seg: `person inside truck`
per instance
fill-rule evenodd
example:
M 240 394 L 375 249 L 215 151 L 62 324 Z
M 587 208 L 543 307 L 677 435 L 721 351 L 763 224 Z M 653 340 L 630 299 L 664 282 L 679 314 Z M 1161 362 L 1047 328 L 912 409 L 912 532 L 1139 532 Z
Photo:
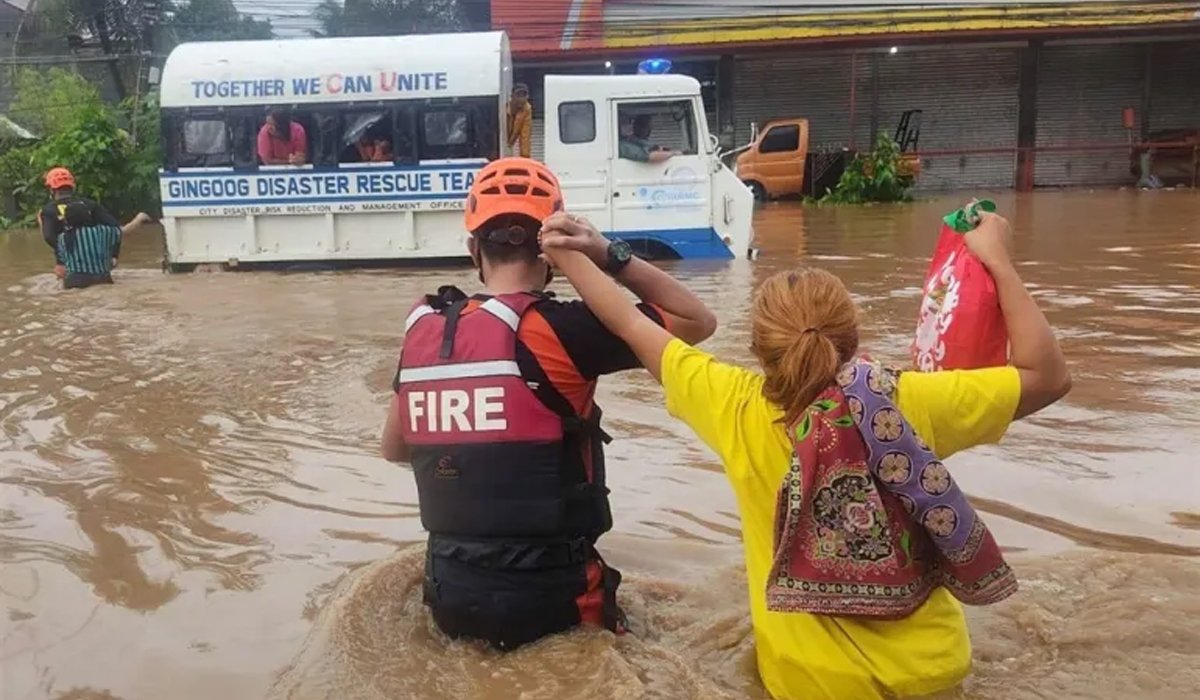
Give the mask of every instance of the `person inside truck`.
M 304 165 L 307 161 L 307 137 L 305 128 L 293 119 L 289 111 L 282 109 L 271 109 L 257 137 L 257 150 L 260 161 L 265 165 Z
M 629 346 L 605 329 L 584 303 L 557 300 L 545 290 L 553 276 L 536 243 L 542 223 L 564 207 L 558 179 L 546 166 L 526 158 L 507 158 L 487 164 L 475 179 L 465 205 L 468 249 L 484 288 L 470 296 L 448 285 L 418 301 L 408 316 L 391 406 L 382 437 L 382 453 L 390 461 L 411 463 L 417 483 L 421 521 L 429 533 L 423 598 L 439 628 L 453 638 L 482 639 L 505 651 L 584 624 L 621 632 L 625 625 L 615 597 L 621 574 L 604 563 L 596 542 L 612 525 L 605 475 L 603 443 L 608 442 L 593 395 L 600 376 L 640 367 Z M 630 244 L 594 233 L 580 249 L 642 302 L 636 306 L 650 321 L 695 344 L 709 338 L 717 320 L 692 291 L 660 269 L 632 255 Z
M 618 144 L 619 157 L 623 159 L 652 164 L 662 163 L 681 153 L 651 143 L 650 138 L 652 132 L 653 114 L 640 114 L 633 117 L 630 121 L 622 123 L 621 132 Z
M 373 127 L 364 131 L 354 143 L 354 154 L 357 158 L 357 162 L 389 162 L 393 160 L 392 145 L 384 130 Z

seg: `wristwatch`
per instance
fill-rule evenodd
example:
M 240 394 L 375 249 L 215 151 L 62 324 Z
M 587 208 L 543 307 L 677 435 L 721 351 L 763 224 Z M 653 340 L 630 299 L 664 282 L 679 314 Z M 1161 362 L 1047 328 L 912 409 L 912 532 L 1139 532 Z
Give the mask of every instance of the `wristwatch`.
M 611 275 L 619 274 L 631 261 L 633 257 L 633 253 L 632 248 L 629 243 L 623 240 L 615 240 L 610 243 L 607 249 L 607 261 L 605 267 L 605 271 Z

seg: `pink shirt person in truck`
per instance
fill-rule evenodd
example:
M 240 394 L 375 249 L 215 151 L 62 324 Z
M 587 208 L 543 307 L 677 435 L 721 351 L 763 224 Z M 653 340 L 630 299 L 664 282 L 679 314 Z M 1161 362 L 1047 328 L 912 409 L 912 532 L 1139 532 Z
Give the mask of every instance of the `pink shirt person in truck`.
M 257 137 L 257 151 L 261 163 L 265 165 L 304 165 L 307 161 L 307 138 L 303 126 L 292 120 L 287 111 L 277 109 L 270 112 Z

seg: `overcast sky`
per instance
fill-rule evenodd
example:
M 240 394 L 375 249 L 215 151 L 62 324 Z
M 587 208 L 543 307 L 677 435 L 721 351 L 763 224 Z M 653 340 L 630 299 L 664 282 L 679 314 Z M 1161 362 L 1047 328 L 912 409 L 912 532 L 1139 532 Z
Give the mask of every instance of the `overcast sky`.
M 241 12 L 262 18 L 271 20 L 276 35 L 282 37 L 309 36 L 309 30 L 317 28 L 317 23 L 311 18 L 313 10 L 320 4 L 322 0 L 235 0 L 235 4 Z

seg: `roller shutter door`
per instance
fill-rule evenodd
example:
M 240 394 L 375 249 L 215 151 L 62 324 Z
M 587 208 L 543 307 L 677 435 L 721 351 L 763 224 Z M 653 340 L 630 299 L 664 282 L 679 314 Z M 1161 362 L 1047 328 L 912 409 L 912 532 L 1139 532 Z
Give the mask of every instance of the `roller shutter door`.
M 895 54 L 879 55 L 874 64 L 878 66 L 879 128 L 893 135 L 903 111 L 923 109 L 919 151 L 957 151 L 988 148 L 1013 148 L 1007 153 L 964 153 L 923 157 L 918 189 L 937 190 L 972 188 L 1009 188 L 1014 187 L 1018 112 L 1019 52 L 1015 47 L 949 47 L 927 50 L 902 50 Z
M 1040 151 L 1036 154 L 1035 185 L 1042 186 L 1114 185 L 1132 183 L 1129 150 L 1122 145 L 1128 141 L 1129 135 L 1122 122 L 1122 110 L 1127 107 L 1139 108 L 1143 103 L 1144 44 L 1107 44 L 1103 45 L 1048 45 L 1042 49 L 1038 67 L 1037 118 L 1037 147 L 1089 144 L 1094 150 L 1066 151 Z M 1140 134 L 1140 125 L 1135 125 L 1134 134 Z
M 941 151 L 999 147 L 1015 149 L 1018 107 L 1018 51 L 1014 48 L 958 48 L 903 50 L 896 54 L 860 52 L 857 56 L 854 137 L 860 150 L 872 143 L 871 124 L 875 120 L 880 130 L 893 135 L 903 111 L 923 109 L 919 149 Z M 740 145 L 749 139 L 751 121 L 761 124 L 771 117 L 803 117 L 809 119 L 811 151 L 849 146 L 851 134 L 850 107 L 851 54 L 845 53 L 783 55 L 738 59 L 735 68 L 735 98 L 736 134 Z M 919 189 L 944 189 L 1013 186 L 1016 151 L 998 154 L 961 154 L 924 157 Z M 874 104 L 879 111 L 872 117 Z
M 1200 129 L 1200 38 L 1188 41 L 1151 44 L 1151 101 L 1148 118 L 1148 125 L 1151 131 L 1170 129 L 1193 128 Z
M 534 119 L 532 123 L 531 154 L 534 159 L 540 161 L 544 161 L 545 148 L 544 119 Z
M 762 127 L 771 118 L 806 118 L 809 122 L 811 151 L 842 147 L 849 142 L 850 130 L 848 120 L 850 95 L 851 53 L 794 53 L 737 59 L 734 68 L 734 119 L 736 144 L 740 146 L 749 142 L 752 122 Z

